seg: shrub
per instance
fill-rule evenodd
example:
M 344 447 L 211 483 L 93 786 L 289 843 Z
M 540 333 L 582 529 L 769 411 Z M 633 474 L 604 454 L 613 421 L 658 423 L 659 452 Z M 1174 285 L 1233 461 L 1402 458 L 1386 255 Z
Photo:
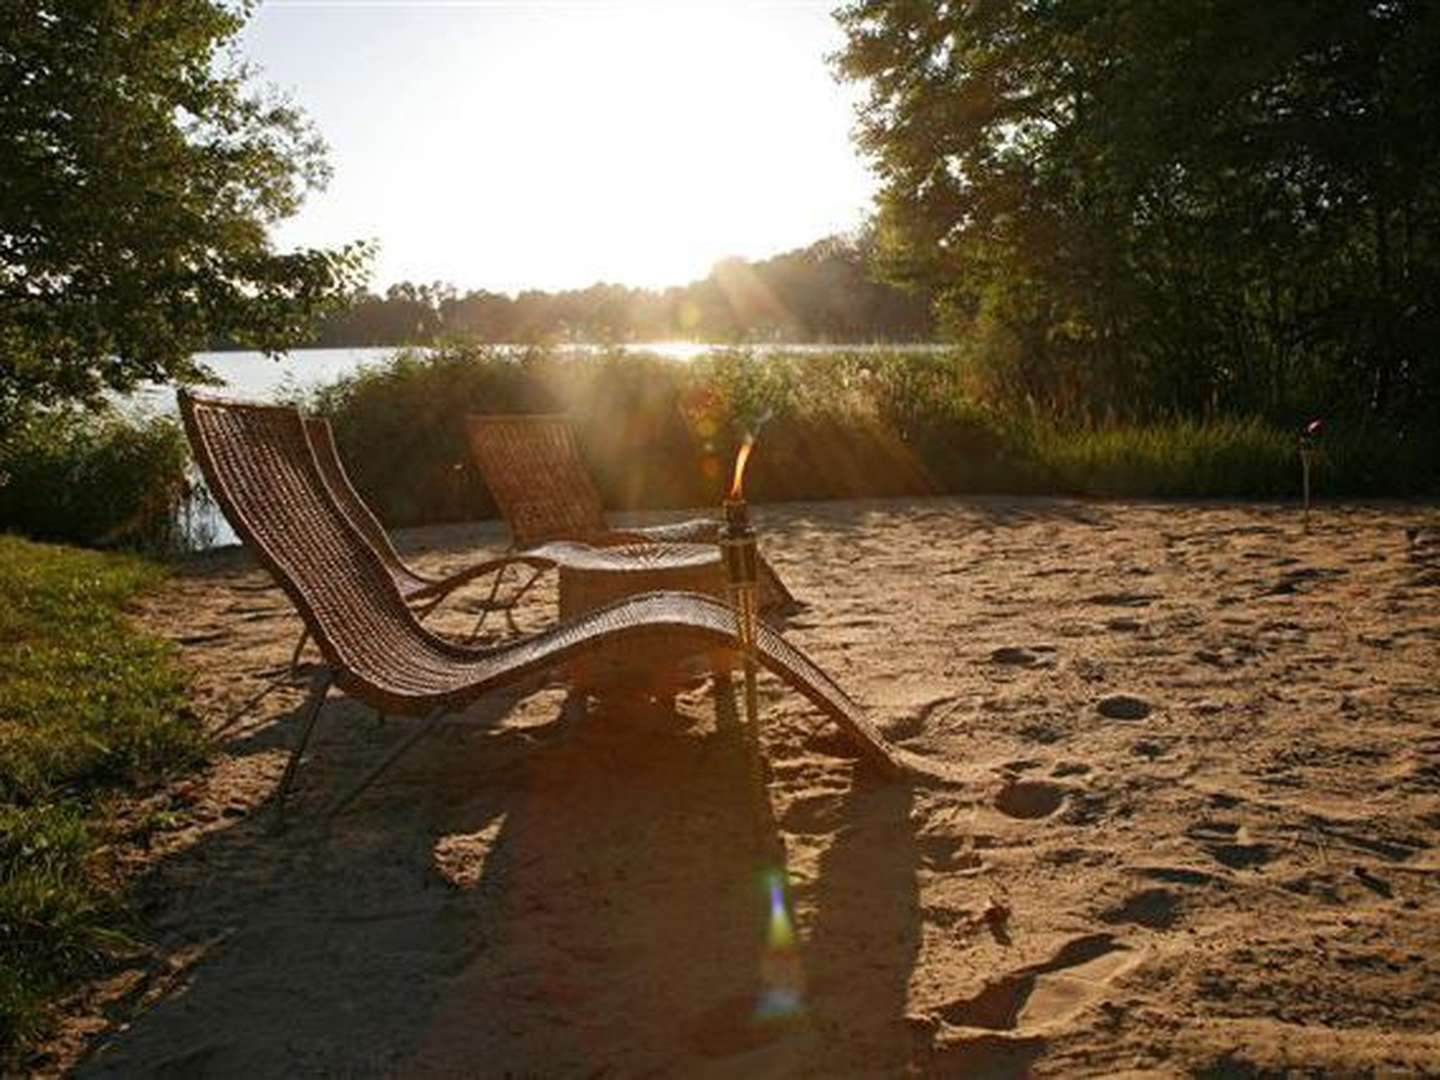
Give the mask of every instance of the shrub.
M 97 547 L 130 547 L 162 552 L 179 548 L 185 540 L 180 510 L 188 495 L 185 442 L 176 421 L 169 417 L 131 417 L 112 409 L 93 414 L 74 407 L 32 412 L 0 437 L 0 530 L 19 532 L 34 538 Z
M 390 526 L 479 518 L 495 512 L 466 444 L 463 417 L 468 412 L 562 412 L 569 416 L 586 462 L 608 506 L 624 509 L 692 506 L 719 502 L 739 439 L 759 428 L 760 448 L 747 479 L 747 492 L 757 501 L 917 495 L 947 492 L 1045 492 L 1140 497 L 1293 497 L 1298 491 L 1297 433 L 1259 419 L 1172 420 L 1145 424 L 1058 424 L 1038 410 L 1005 412 L 975 397 L 973 374 L 960 354 L 948 351 L 854 350 L 758 353 L 721 348 L 687 362 L 648 354 L 531 350 L 519 353 L 482 346 L 448 345 L 429 352 L 404 354 L 392 365 L 361 370 L 311 395 L 307 405 L 332 419 L 340 448 L 359 490 Z M 1414 494 L 1439 488 L 1434 441 L 1338 423 L 1317 460 L 1316 492 L 1329 495 Z

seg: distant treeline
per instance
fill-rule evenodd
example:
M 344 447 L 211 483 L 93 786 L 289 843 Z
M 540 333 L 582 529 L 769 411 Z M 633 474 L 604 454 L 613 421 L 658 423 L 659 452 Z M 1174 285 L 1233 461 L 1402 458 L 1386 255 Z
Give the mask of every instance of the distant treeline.
M 312 344 L 318 347 L 422 345 L 456 337 L 486 343 L 622 342 L 682 339 L 713 342 L 903 342 L 932 340 L 931 292 L 906 290 L 871 280 L 866 266 L 872 244 L 866 233 L 853 237 L 830 237 L 805 248 L 755 262 L 734 258 L 721 261 L 703 281 L 656 290 L 601 283 L 585 289 L 554 292 L 526 290 L 513 297 L 479 289 L 462 294 L 448 284 L 394 284 L 382 296 L 360 291 L 321 325 Z

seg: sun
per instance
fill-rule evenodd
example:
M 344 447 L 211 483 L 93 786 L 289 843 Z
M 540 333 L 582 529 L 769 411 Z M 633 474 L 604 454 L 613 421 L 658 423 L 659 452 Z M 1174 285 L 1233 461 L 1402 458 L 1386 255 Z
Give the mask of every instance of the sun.
M 360 208 L 353 216 L 381 240 L 380 278 L 446 279 L 464 287 L 565 289 L 602 281 L 653 287 L 694 281 L 725 255 L 764 257 L 858 224 L 873 185 L 849 142 L 850 105 L 823 60 L 835 43 L 829 19 L 807 4 L 645 3 L 502 5 L 425 10 L 395 29 L 397 50 L 422 22 L 427 35 L 397 78 L 387 82 L 367 128 L 347 120 L 334 134 L 317 115 L 335 150 L 337 179 L 326 199 Z M 369 31 L 379 33 L 384 17 L 341 9 L 331 19 L 370 19 Z M 333 205 L 321 215 L 335 229 L 346 217 Z M 294 93 L 306 105 L 304 83 Z

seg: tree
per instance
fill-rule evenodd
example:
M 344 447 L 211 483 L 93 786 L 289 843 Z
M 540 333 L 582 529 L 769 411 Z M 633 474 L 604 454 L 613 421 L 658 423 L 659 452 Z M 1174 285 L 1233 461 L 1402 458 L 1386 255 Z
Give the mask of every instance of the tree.
M 1300 0 L 990 0 L 968 3 L 856 0 L 837 12 L 847 43 L 836 59 L 841 75 L 869 84 L 857 136 L 883 178 L 878 221 L 882 263 L 891 279 L 935 285 L 950 326 L 977 344 L 1002 390 L 1073 410 L 1128 413 L 1250 411 L 1282 416 L 1337 400 L 1370 415 L 1436 416 L 1440 400 L 1433 343 L 1440 331 L 1440 9 L 1422 0 L 1321 4 Z
M 268 241 L 268 226 L 296 212 L 305 193 L 326 182 L 325 146 L 299 111 L 282 97 L 253 89 L 254 72 L 234 54 L 234 41 L 253 8 L 250 0 L 0 0 L 0 415 L 26 403 L 96 402 L 105 390 L 128 391 L 144 380 L 193 380 L 201 375 L 191 355 L 217 339 L 272 353 L 303 339 L 314 317 L 355 283 L 368 253 L 365 245 L 279 254 Z

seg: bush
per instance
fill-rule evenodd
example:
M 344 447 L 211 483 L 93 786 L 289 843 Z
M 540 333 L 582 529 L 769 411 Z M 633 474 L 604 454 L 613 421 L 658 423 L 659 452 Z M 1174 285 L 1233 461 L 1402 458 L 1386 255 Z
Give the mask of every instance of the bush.
M 126 547 L 157 551 L 175 550 L 184 543 L 181 509 L 190 490 L 186 478 L 187 451 L 178 423 L 170 417 L 131 417 L 112 410 L 95 413 L 67 408 L 33 412 L 0 437 L 0 530 L 19 532 L 34 538 L 97 547 Z
M 718 350 L 688 362 L 648 354 L 584 353 L 535 349 L 520 354 L 479 346 L 449 345 L 424 353 L 402 353 L 392 365 L 361 370 L 309 395 L 302 404 L 331 420 L 342 455 L 359 491 L 391 527 L 493 515 L 494 507 L 471 458 L 462 423 L 465 413 L 560 412 L 569 416 L 586 462 L 608 506 L 624 509 L 685 507 L 719 502 L 738 443 L 747 431 L 761 429 L 761 444 L 746 487 L 758 501 L 934 493 L 951 488 L 955 475 L 981 477 L 991 487 L 1007 434 L 993 417 L 961 400 L 944 357 L 862 352 L 754 354 L 743 350 Z
M 757 501 L 919 495 L 953 492 L 1064 493 L 1140 497 L 1292 497 L 1298 493 L 1297 433 L 1258 419 L 1058 425 L 1041 413 L 1006 413 L 974 397 L 972 373 L 957 352 L 856 350 L 759 354 L 739 349 L 716 350 L 687 362 L 653 355 L 532 350 L 520 352 L 451 344 L 351 375 L 311 395 L 306 405 L 332 420 L 342 455 L 361 493 L 391 527 L 492 516 L 495 510 L 468 450 L 462 418 L 469 412 L 563 412 L 571 419 L 585 460 L 608 507 L 626 509 L 714 505 L 721 498 L 739 439 L 758 428 L 761 442 L 747 479 L 747 493 Z M 1320 449 L 1315 476 L 1317 495 L 1413 494 L 1439 490 L 1434 440 L 1339 424 Z

